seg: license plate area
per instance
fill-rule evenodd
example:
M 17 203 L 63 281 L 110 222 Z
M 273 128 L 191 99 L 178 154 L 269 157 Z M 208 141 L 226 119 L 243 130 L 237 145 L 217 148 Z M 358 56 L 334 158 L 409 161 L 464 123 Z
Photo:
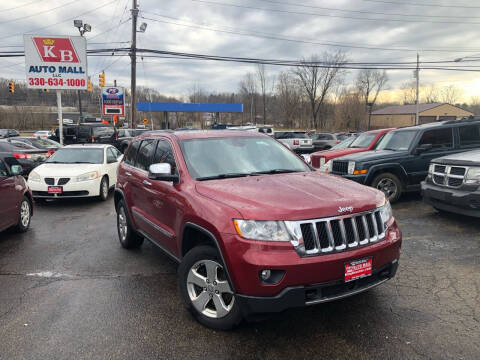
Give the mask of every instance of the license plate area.
M 344 264 L 344 270 L 345 276 L 344 278 L 345 282 L 348 282 L 363 278 L 372 275 L 373 259 L 374 258 L 371 257 L 349 262 Z
M 48 189 L 48 193 L 51 194 L 62 194 L 63 190 L 64 189 L 60 186 L 49 186 Z

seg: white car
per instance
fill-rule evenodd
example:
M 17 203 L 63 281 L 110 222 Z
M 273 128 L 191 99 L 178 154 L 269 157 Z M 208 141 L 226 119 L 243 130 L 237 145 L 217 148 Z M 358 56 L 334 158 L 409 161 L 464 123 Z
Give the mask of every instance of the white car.
M 45 139 L 48 138 L 53 135 L 53 132 L 49 131 L 48 131 L 41 130 L 37 131 L 32 135 L 36 138 L 41 138 Z
M 84 197 L 99 197 L 102 201 L 108 198 L 109 189 L 115 186 L 117 178 L 117 168 L 123 156 L 116 148 L 110 145 L 96 144 L 86 144 L 84 145 L 72 145 L 66 146 L 58 150 L 45 162 L 31 171 L 28 177 L 28 183 L 33 193 L 33 197 L 38 199 Z

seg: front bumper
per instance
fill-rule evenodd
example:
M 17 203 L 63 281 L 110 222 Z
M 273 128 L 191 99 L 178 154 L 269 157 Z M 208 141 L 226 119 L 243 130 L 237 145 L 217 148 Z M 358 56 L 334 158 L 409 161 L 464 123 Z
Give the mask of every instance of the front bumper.
M 32 192 L 34 198 L 52 198 L 50 199 L 60 198 L 92 197 L 100 195 L 100 186 L 101 178 L 99 178 L 92 180 L 80 182 L 74 182 L 70 181 L 66 184 L 61 186 L 63 190 L 61 194 L 49 194 L 48 189 L 49 185 L 45 184 L 43 177 L 39 182 L 33 181 L 28 181 L 28 184 Z
M 236 295 L 241 303 L 245 303 L 245 312 L 264 312 L 270 308 L 274 311 L 280 311 L 291 306 L 303 306 L 319 302 L 330 301 L 340 297 L 349 296 L 380 284 L 384 279 L 393 277 L 395 272 L 392 266 L 399 260 L 402 235 L 394 221 L 387 231 L 384 239 L 379 242 L 362 247 L 339 252 L 307 257 L 300 257 L 290 243 L 275 243 L 246 240 L 236 235 L 230 234 L 221 234 L 225 247 L 223 251 L 230 278 L 234 286 Z M 369 257 L 373 257 L 372 276 L 346 283 L 344 279 L 345 275 L 345 263 Z M 283 276 L 275 283 L 266 283 L 260 280 L 259 274 L 263 270 L 268 270 L 284 272 Z M 383 272 L 388 266 L 390 270 L 386 276 Z M 378 282 L 375 274 L 382 274 Z M 368 282 L 373 279 L 372 283 Z
M 441 210 L 474 217 L 480 217 L 480 188 L 475 186 L 471 190 L 446 188 L 430 184 L 425 181 L 421 183 L 421 190 L 424 202 L 432 206 Z

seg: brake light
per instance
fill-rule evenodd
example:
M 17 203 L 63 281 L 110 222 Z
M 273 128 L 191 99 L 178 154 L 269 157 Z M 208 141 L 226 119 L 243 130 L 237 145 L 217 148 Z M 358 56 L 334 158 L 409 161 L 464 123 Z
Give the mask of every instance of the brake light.
M 299 145 L 299 140 L 293 140 L 293 145 Z
M 337 144 L 339 144 L 341 142 L 337 140 L 336 143 Z
M 17 159 L 27 159 L 31 158 L 31 155 L 26 153 L 13 153 L 13 156 Z
M 46 156 L 47 157 L 49 157 L 55 153 L 55 151 L 53 150 L 48 150 Z

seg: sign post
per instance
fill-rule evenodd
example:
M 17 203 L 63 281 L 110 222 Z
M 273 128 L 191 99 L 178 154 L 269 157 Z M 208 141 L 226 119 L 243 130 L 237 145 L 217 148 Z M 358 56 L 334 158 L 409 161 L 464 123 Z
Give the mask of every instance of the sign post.
M 87 66 L 86 39 L 81 36 L 46 36 L 25 34 L 24 37 L 26 79 L 28 88 L 57 90 L 57 98 L 59 129 L 59 140 L 63 144 L 63 124 L 61 104 L 61 90 L 87 90 L 88 84 Z

